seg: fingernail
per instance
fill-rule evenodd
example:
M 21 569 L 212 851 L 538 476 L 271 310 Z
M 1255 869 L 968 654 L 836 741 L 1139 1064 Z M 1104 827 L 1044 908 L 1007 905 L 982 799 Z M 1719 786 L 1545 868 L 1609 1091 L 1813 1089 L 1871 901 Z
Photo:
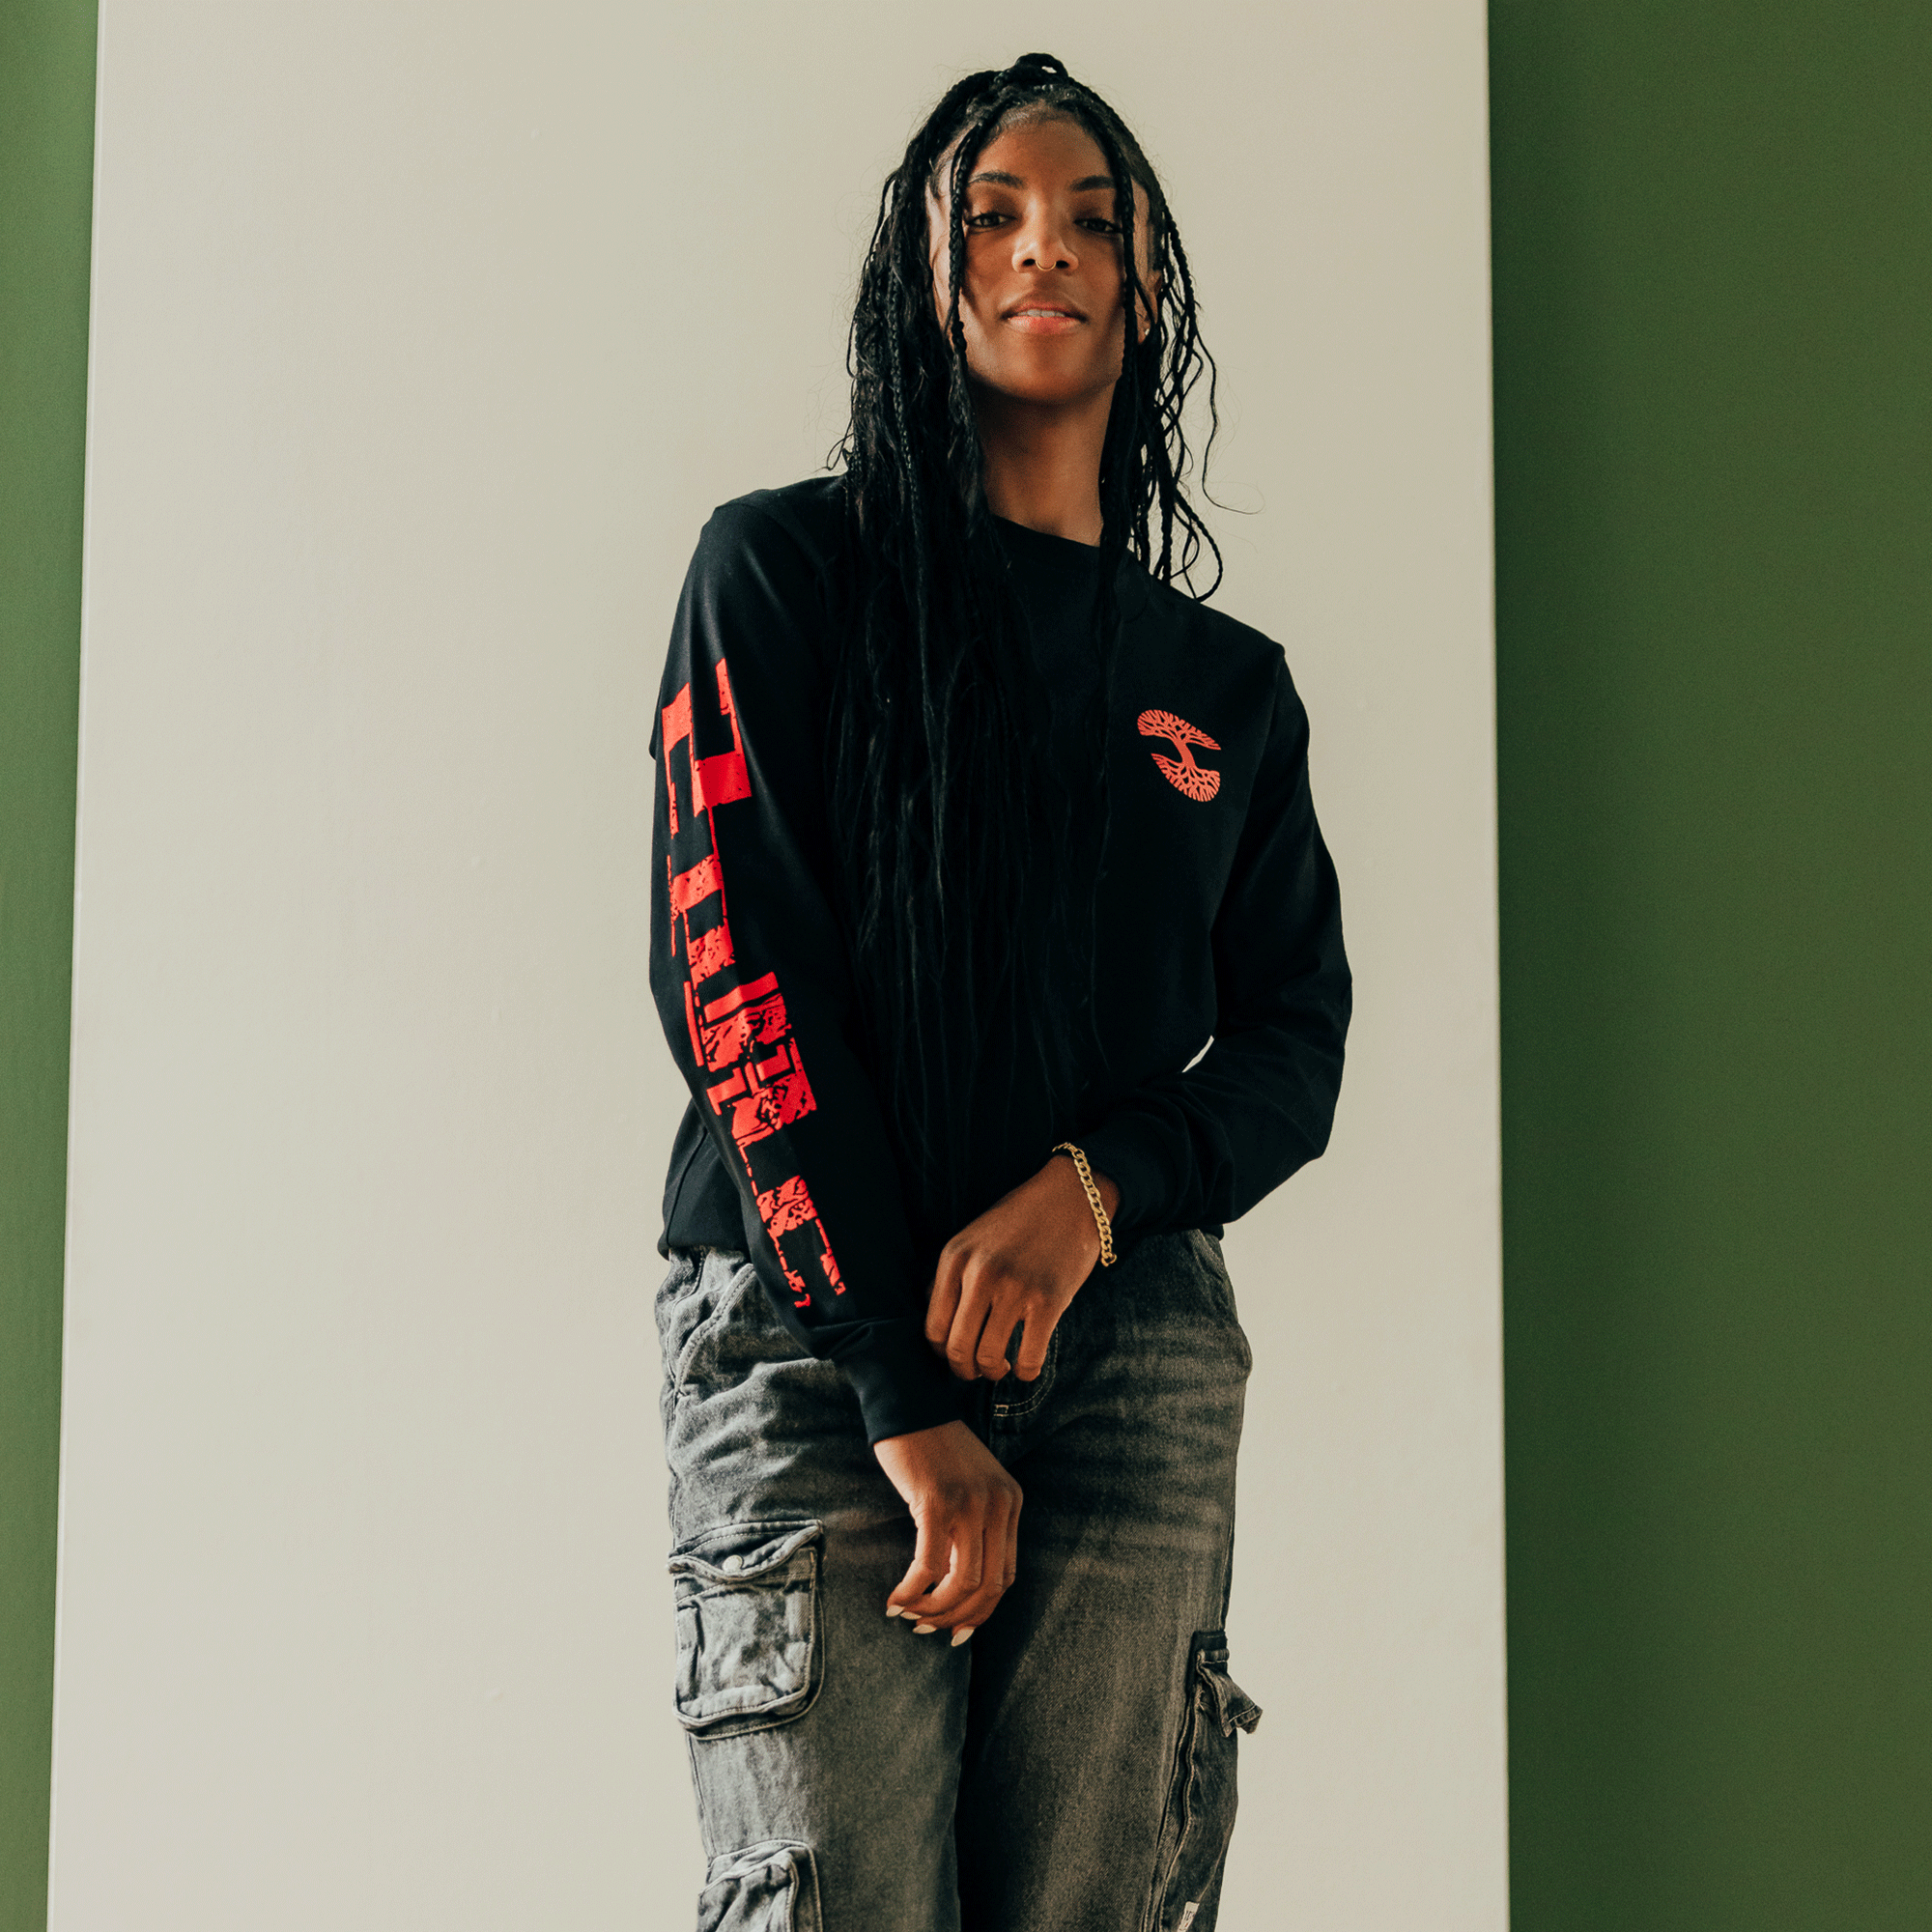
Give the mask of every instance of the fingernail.
M 925 1622 L 915 1623 L 914 1629 L 915 1634 L 932 1634 L 938 1626 Z
M 953 1632 L 951 1640 L 952 1647 L 957 1647 L 971 1638 L 974 1634 L 974 1627 L 961 1627 Z
M 896 1618 L 906 1613 L 899 1606 L 888 1604 L 885 1613 L 888 1619 Z

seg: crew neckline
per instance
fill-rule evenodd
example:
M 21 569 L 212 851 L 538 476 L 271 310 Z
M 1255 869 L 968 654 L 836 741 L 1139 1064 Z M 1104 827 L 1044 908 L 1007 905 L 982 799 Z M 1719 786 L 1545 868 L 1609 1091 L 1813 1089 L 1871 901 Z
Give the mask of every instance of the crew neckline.
M 1092 569 L 1097 562 L 1101 546 L 1084 544 L 1079 541 L 1041 531 L 996 515 L 993 520 L 1006 540 L 1032 550 L 1039 560 L 1057 563 L 1064 567 Z

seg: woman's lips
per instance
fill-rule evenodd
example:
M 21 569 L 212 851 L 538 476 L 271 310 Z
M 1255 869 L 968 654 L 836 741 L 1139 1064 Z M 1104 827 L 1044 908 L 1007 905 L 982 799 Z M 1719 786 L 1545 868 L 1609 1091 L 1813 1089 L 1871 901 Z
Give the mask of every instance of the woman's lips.
M 1084 318 L 1063 309 L 1029 306 L 1009 311 L 1002 318 L 1008 325 L 1024 332 L 1047 335 L 1057 335 L 1070 333 L 1084 325 Z

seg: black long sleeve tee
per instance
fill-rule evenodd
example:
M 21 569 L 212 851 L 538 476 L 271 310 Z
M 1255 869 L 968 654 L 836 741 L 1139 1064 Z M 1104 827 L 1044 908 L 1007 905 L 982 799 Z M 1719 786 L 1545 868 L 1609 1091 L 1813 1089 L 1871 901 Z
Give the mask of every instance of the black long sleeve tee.
M 651 748 L 658 766 L 650 979 L 667 1037 L 693 1094 L 672 1148 L 662 1246 L 745 1246 L 782 1319 L 811 1352 L 839 1361 L 857 1390 L 871 1441 L 956 1418 L 963 1389 L 923 1337 L 925 1293 L 943 1238 L 901 1173 L 858 1025 L 848 948 L 836 906 L 824 761 L 842 508 L 830 477 L 728 502 L 704 526 L 678 606 Z M 1339 1087 L 1351 999 L 1335 876 L 1315 817 L 1307 774 L 1307 720 L 1277 644 L 1150 577 L 1129 559 L 1117 587 L 1122 616 L 1107 730 L 1110 816 L 1097 908 L 1096 1064 L 1083 1067 L 1077 1115 L 1058 1117 L 1015 1044 L 1011 1100 L 974 1178 L 978 1211 L 1041 1166 L 1055 1141 L 1072 1138 L 1119 1187 L 1118 1239 L 1202 1226 L 1217 1232 L 1325 1148 Z M 1089 627 L 1098 553 L 1004 522 L 999 527 L 1049 703 L 1070 709 L 1094 689 Z

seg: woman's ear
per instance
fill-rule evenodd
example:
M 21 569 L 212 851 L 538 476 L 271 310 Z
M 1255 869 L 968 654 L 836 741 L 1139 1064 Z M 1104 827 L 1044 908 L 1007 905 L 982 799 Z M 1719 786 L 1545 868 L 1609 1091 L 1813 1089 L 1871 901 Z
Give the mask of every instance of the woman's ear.
M 1156 269 L 1148 270 L 1140 279 L 1146 301 L 1138 304 L 1136 341 L 1144 341 L 1152 324 L 1153 313 L 1157 310 L 1164 280 L 1161 270 Z

